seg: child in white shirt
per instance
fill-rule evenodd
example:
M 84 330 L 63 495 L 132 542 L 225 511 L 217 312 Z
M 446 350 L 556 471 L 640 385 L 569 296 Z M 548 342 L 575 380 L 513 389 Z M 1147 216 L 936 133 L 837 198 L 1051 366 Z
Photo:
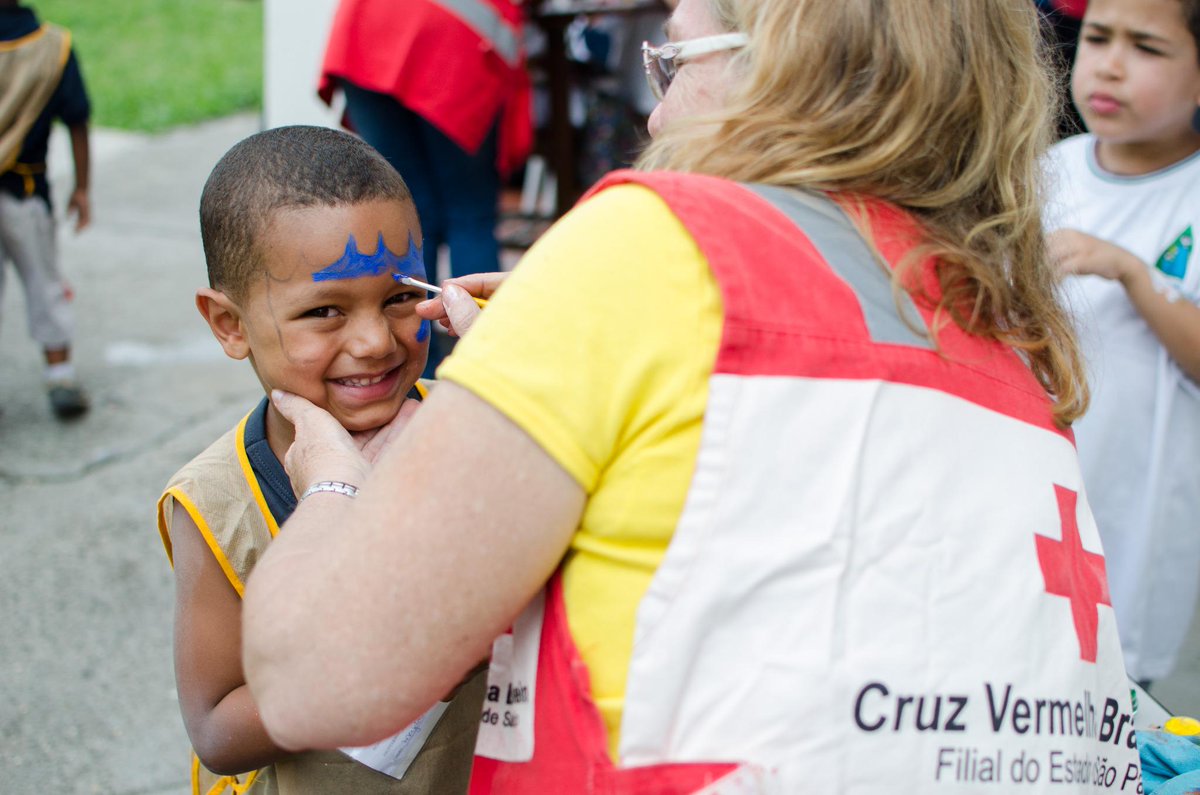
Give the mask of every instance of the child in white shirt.
M 1091 0 L 1085 16 L 1072 81 L 1073 98 L 1090 132 L 1056 145 L 1051 161 L 1057 173 L 1049 210 L 1050 248 L 1067 278 L 1066 288 L 1087 356 L 1092 409 L 1075 427 L 1088 493 L 1107 556 L 1111 594 L 1130 676 L 1141 681 L 1157 680 L 1171 671 L 1187 631 L 1200 583 L 1200 319 L 1200 257 L 1194 254 L 1194 235 L 1200 228 L 1200 0 Z

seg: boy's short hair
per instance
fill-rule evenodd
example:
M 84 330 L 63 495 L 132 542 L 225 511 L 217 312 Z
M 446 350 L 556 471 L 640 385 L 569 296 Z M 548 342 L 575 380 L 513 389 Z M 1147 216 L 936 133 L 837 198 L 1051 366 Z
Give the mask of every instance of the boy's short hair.
M 261 238 L 273 214 L 283 209 L 322 206 L 350 205 L 375 200 L 411 201 L 411 195 L 401 176 L 374 148 L 355 136 L 328 128 L 312 126 L 288 126 L 262 131 L 235 144 L 217 163 L 206 182 L 200 201 L 201 233 L 211 287 L 225 291 L 236 299 L 241 298 L 262 266 Z

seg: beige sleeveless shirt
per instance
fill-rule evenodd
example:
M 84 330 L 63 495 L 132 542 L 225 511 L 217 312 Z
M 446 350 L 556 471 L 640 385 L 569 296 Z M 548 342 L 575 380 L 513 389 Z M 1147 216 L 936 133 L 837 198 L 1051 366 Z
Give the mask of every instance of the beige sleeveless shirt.
M 478 673 L 459 690 L 401 781 L 359 763 L 337 751 L 305 752 L 251 773 L 224 777 L 205 769 L 193 752 L 191 783 L 193 795 L 328 795 L 335 792 L 357 795 L 400 795 L 465 793 L 469 780 L 486 681 L 486 671 Z M 279 528 L 270 511 L 246 453 L 244 433 L 249 415 L 171 478 L 158 504 L 158 525 L 168 557 L 172 557 L 171 524 L 174 511 L 180 508 L 188 513 L 239 596 L 243 595 L 245 581 Z
M 70 52 L 70 33 L 64 29 L 44 23 L 39 29 L 21 38 L 0 43 L 0 173 L 10 170 L 15 163 L 27 134 L 57 87 Z

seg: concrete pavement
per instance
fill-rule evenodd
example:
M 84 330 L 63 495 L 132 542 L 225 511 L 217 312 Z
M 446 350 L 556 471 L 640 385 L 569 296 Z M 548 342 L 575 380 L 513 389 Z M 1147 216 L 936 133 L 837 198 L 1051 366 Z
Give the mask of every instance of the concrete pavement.
M 257 116 L 242 116 L 153 137 L 99 132 L 94 137 L 94 226 L 76 238 L 63 224 L 59 237 L 65 273 L 75 287 L 78 330 L 75 360 L 94 401 L 90 415 L 68 426 L 52 419 L 40 383 L 40 353 L 26 336 L 20 291 L 11 268 L 0 323 L 0 639 L 0 793 L 188 793 L 188 746 L 179 716 L 171 663 L 172 577 L 154 523 L 154 501 L 169 474 L 230 426 L 262 393 L 247 365 L 226 360 L 192 306 L 193 292 L 206 280 L 197 221 L 198 196 L 209 169 L 230 145 L 258 128 Z M 50 156 L 60 208 L 70 184 L 69 156 L 60 147 Z
M 97 132 L 94 171 L 94 227 L 77 238 L 64 228 L 59 234 L 65 271 L 76 288 L 79 332 L 75 358 L 94 399 L 93 411 L 80 422 L 63 426 L 51 417 L 40 383 L 40 354 L 25 335 L 23 307 L 13 273 L 0 314 L 0 633 L 0 793 L 125 793 L 129 795 L 181 795 L 187 792 L 187 743 L 179 716 L 171 663 L 172 579 L 154 523 L 154 500 L 171 473 L 228 428 L 262 395 L 248 365 L 226 360 L 192 306 L 192 295 L 206 279 L 196 217 L 200 190 L 210 168 L 231 144 L 257 129 L 256 117 L 240 116 L 153 137 Z M 1193 630 L 1180 670 L 1154 690 L 1169 706 L 1185 714 L 1200 715 L 1200 626 Z M 69 184 L 69 159 L 59 140 L 52 164 L 60 205 Z

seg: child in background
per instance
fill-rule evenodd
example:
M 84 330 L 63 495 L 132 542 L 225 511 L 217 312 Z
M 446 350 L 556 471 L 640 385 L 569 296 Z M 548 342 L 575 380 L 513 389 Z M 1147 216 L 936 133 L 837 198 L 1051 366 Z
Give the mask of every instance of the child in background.
M 402 275 L 425 279 L 416 210 L 402 178 L 376 151 L 351 135 L 321 128 L 291 127 L 262 132 L 235 145 L 214 168 L 201 198 L 201 228 L 211 287 L 197 292 L 197 306 L 228 357 L 249 360 L 268 394 L 276 388 L 303 395 L 332 414 L 369 453 L 402 425 L 425 390 L 416 383 L 426 360 L 430 326 L 413 311 L 425 292 L 396 281 Z M 173 476 L 159 504 L 159 528 L 176 573 L 175 662 L 180 705 L 194 752 L 192 792 L 450 793 L 466 791 L 482 702 L 484 674 L 472 678 L 447 705 L 444 701 L 395 738 L 367 749 L 293 754 L 275 746 L 264 730 L 244 681 L 241 663 L 241 595 L 250 570 L 298 503 L 281 463 L 294 437 L 294 429 L 265 398 L 243 421 Z M 354 486 L 326 481 L 299 498 L 344 499 L 355 494 Z
M 11 260 L 25 288 L 29 335 L 42 346 L 46 363 L 45 382 L 51 409 L 60 420 L 82 416 L 89 408 L 88 396 L 79 384 L 69 355 L 73 328 L 69 288 L 59 273 L 49 187 L 46 177 L 46 158 L 51 125 L 56 118 L 62 120 L 70 131 L 76 183 L 68 202 L 68 210 L 76 215 L 76 233 L 90 223 L 88 126 L 90 103 L 68 31 L 39 21 L 32 9 L 19 6 L 15 0 L 0 0 L 0 299 L 4 291 L 5 260 Z
M 1090 0 L 1084 20 L 1072 82 L 1073 98 L 1090 132 L 1058 143 L 1051 159 L 1057 178 L 1048 218 L 1051 252 L 1067 276 L 1066 287 L 1088 361 L 1092 408 L 1076 426 L 1077 443 L 1091 503 L 1106 552 L 1111 593 L 1129 674 L 1145 684 L 1171 672 L 1190 622 L 1200 580 L 1200 282 L 1200 257 L 1193 252 L 1200 218 L 1200 0 Z

